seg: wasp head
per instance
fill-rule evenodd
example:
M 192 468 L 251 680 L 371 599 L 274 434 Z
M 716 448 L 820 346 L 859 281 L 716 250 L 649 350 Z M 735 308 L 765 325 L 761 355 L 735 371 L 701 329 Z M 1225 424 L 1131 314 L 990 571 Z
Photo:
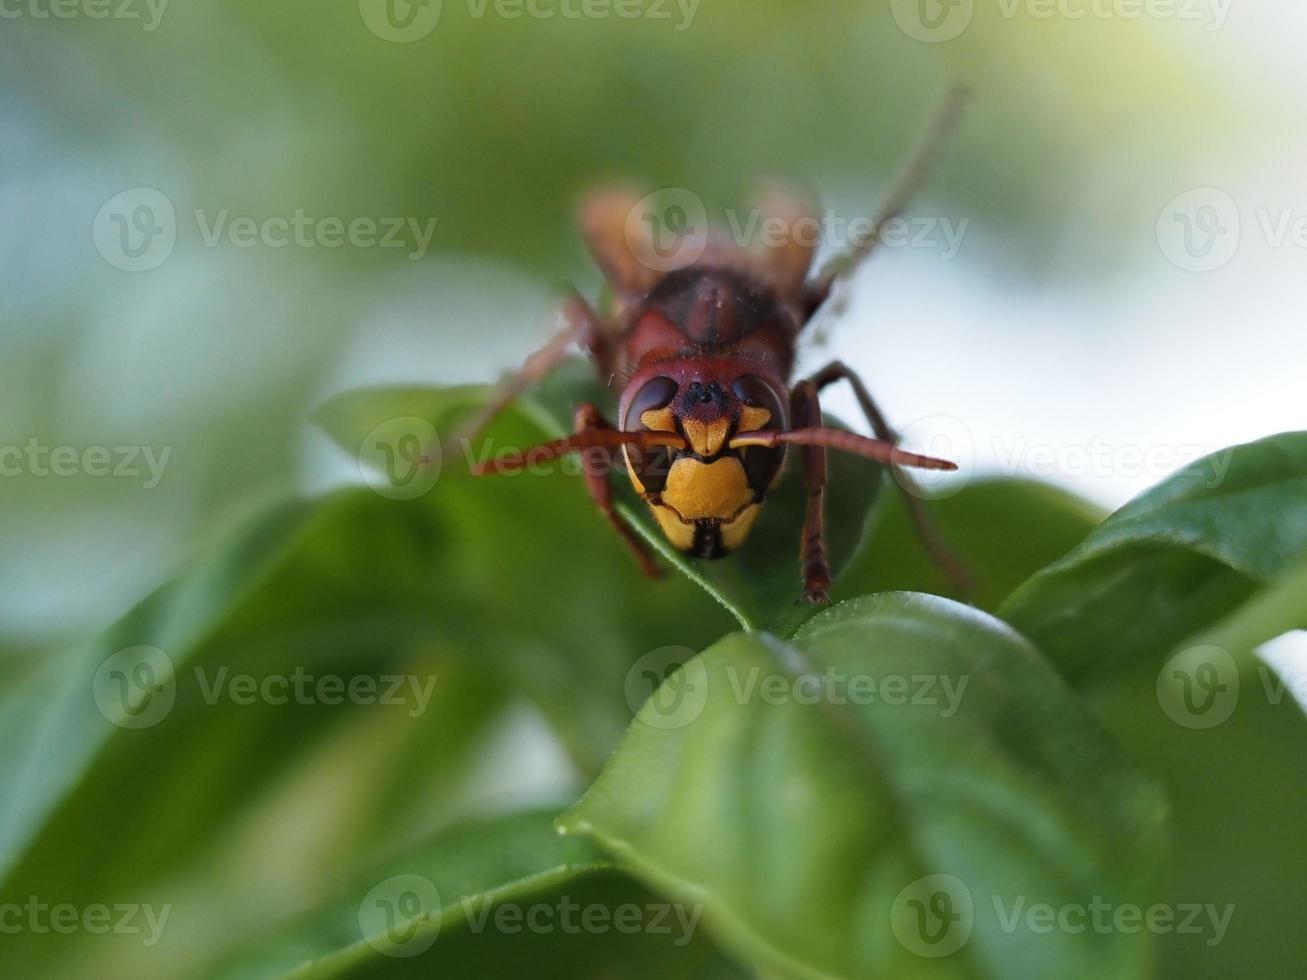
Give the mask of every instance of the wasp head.
M 787 411 L 781 382 L 752 373 L 756 366 L 685 357 L 658 365 L 634 379 L 622 401 L 621 427 L 627 431 L 645 430 L 675 433 L 684 439 L 685 446 L 643 449 L 628 445 L 624 450 L 629 476 L 667 537 L 679 549 L 700 558 L 720 558 L 739 547 L 752 529 L 766 494 L 781 469 L 785 454 L 784 447 L 733 446 L 731 441 L 742 433 L 787 428 Z

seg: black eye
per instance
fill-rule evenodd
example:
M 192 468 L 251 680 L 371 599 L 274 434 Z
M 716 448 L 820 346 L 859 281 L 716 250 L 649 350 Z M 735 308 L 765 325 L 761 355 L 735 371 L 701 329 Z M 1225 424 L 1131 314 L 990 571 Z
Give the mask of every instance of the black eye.
M 745 375 L 736 379 L 732 386 L 733 393 L 748 407 L 764 409 L 770 414 L 770 419 L 762 428 L 786 428 L 787 414 L 784 403 L 774 387 L 755 375 Z
M 665 408 L 670 404 L 679 386 L 672 379 L 665 377 L 658 377 L 644 384 L 630 403 L 625 417 L 622 421 L 623 431 L 635 431 L 644 427 L 641 422 L 641 416 L 647 411 Z
M 658 377 L 643 385 L 629 405 L 622 425 L 623 431 L 638 431 L 648 428 L 641 420 L 645 412 L 667 408 L 676 394 L 678 386 L 671 378 Z M 672 461 L 671 453 L 665 446 L 647 450 L 627 445 L 625 452 L 630 463 L 645 491 L 651 493 L 660 492 L 664 489 Z
M 732 386 L 733 391 L 746 407 L 740 424 L 744 428 L 766 430 L 787 428 L 788 419 L 784 403 L 775 388 L 757 376 L 747 374 L 737 379 Z M 752 490 L 761 494 L 769 488 L 784 461 L 785 450 L 760 447 L 746 447 L 741 452 L 748 484 Z M 750 409 L 764 411 L 768 415 L 757 414 L 757 420 L 749 419 Z

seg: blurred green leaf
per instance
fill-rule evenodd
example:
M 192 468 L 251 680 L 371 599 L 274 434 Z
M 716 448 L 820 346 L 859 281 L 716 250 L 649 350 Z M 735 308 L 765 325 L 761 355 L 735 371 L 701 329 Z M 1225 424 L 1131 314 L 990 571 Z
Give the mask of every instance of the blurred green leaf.
M 1238 658 L 1252 653 L 1261 645 L 1296 629 L 1307 628 L 1307 562 L 1304 562 L 1273 584 L 1255 592 L 1232 613 L 1187 640 L 1185 645 L 1194 646 L 1204 645 L 1219 648 Z
M 417 509 L 396 507 L 371 493 L 347 492 L 275 510 L 224 549 L 157 592 L 89 647 L 50 661 L 52 669 L 10 694 L 0 709 L 8 749 L 0 763 L 0 875 L 6 894 L 40 893 L 53 900 L 73 901 L 126 889 L 206 852 L 238 810 L 249 805 L 273 776 L 294 766 L 307 744 L 336 727 L 345 712 L 367 710 L 433 717 L 413 724 L 437 739 L 429 749 L 452 764 L 475 738 L 499 699 L 498 688 L 449 662 L 416 655 L 438 633 L 441 591 L 432 525 Z M 347 692 L 361 683 L 356 705 Z M 142 646 L 156 653 L 136 656 Z
M 999 613 L 1038 645 L 1068 677 L 1078 681 L 1097 673 L 1125 669 L 1138 658 L 1162 656 L 1177 643 L 1234 611 L 1259 590 L 1294 569 L 1307 551 L 1307 433 L 1288 433 L 1214 454 L 1186 469 L 1117 512 L 1068 555 L 1031 577 L 1002 606 Z
M 421 847 L 393 858 L 301 923 L 251 946 L 216 975 L 235 978 L 271 978 L 529 976 L 555 978 L 658 977 L 677 976 L 710 978 L 742 977 L 694 933 L 699 915 L 690 907 L 672 907 L 613 870 L 609 862 L 579 839 L 558 836 L 552 825 L 554 811 L 538 811 L 457 826 Z
M 1215 909 L 1217 921 L 1228 916 L 1225 932 L 1215 926 L 1206 908 L 1184 931 L 1169 929 L 1159 938 L 1158 977 L 1181 979 L 1292 976 L 1307 959 L 1307 934 L 1301 927 L 1307 912 L 1307 838 L 1302 831 L 1302 816 L 1307 807 L 1307 719 L 1292 693 L 1266 664 L 1247 660 L 1237 680 L 1237 705 L 1219 726 L 1200 729 L 1181 724 L 1163 710 L 1158 699 L 1158 672 L 1155 665 L 1139 663 L 1088 692 L 1093 706 L 1136 764 L 1163 784 L 1172 807 L 1173 854 L 1161 900 L 1173 907 L 1200 905 Z
M 1301 832 L 1301 815 L 1307 807 L 1307 718 L 1295 696 L 1302 696 L 1302 663 L 1293 664 L 1288 678 L 1252 655 L 1258 646 L 1307 623 L 1307 563 L 1254 595 L 1232 614 L 1177 645 L 1176 656 L 1161 666 L 1143 661 L 1085 691 L 1092 704 L 1138 765 L 1165 786 L 1174 811 L 1175 849 L 1164 900 L 1174 907 L 1200 905 L 1206 909 L 1187 929 L 1166 931 L 1159 952 L 1160 976 L 1180 978 L 1286 975 L 1307 958 L 1307 937 L 1299 926 L 1307 912 L 1307 840 Z M 1175 697 L 1177 669 L 1197 678 L 1200 700 L 1191 704 Z M 1204 686 L 1196 672 L 1207 665 L 1216 683 Z
M 758 524 L 743 548 L 724 561 L 691 560 L 672 547 L 628 485 L 624 470 L 612 474 L 618 490 L 618 509 L 660 553 L 663 559 L 706 590 L 746 628 L 771 630 L 786 636 L 819 610 L 802 599 L 799 551 L 806 496 L 795 454 L 791 454 L 786 474 L 770 495 Z M 426 420 L 446 433 L 454 421 L 486 396 L 486 388 L 427 388 L 405 386 L 363 389 L 336 396 L 315 414 L 316 421 L 348 452 L 358 454 L 367 435 L 391 419 L 410 416 Z M 843 454 L 831 454 L 825 512 L 831 564 L 837 580 L 864 542 L 868 520 L 883 481 L 883 470 L 877 464 Z M 505 413 L 519 430 L 534 425 L 526 439 L 542 442 L 571 432 L 571 411 L 584 401 L 604 406 L 614 397 L 600 385 L 591 366 L 577 358 L 560 368 L 555 375 L 538 385 Z M 467 458 L 529 448 L 531 441 L 517 443 L 490 438 L 474 449 L 445 446 L 445 466 L 466 468 Z M 529 479 L 494 477 L 485 481 L 512 479 L 523 498 L 536 492 Z M 612 533 L 596 531 L 614 551 L 623 547 Z M 577 479 L 575 493 L 584 498 L 585 490 Z
M 981 479 L 951 497 L 926 501 L 927 512 L 942 541 L 955 553 L 974 580 L 973 594 L 965 598 L 980 608 L 993 612 L 1018 584 L 1077 545 L 1103 518 L 1093 505 L 1055 487 L 1025 479 Z M 874 592 L 908 590 L 949 596 L 953 587 L 944 573 L 926 551 L 908 513 L 902 494 L 892 485 L 875 513 L 870 538 L 835 593 L 841 599 Z
M 891 593 L 846 603 L 808 622 L 788 646 L 763 634 L 732 635 L 686 666 L 646 704 L 610 764 L 577 806 L 559 819 L 563 831 L 589 837 L 624 866 L 669 894 L 707 900 L 706 920 L 727 949 L 785 975 L 814 977 L 929 976 L 1146 976 L 1151 962 L 1148 937 L 1109 932 L 1035 934 L 1021 912 L 1039 904 L 1147 903 L 1163 857 L 1163 804 L 1152 783 L 1136 772 L 1035 650 L 997 620 L 940 598 Z

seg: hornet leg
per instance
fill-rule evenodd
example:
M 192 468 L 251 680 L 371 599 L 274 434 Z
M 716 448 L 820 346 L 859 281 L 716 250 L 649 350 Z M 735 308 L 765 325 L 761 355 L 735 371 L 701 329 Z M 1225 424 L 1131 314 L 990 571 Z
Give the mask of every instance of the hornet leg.
M 595 449 L 582 452 L 582 465 L 588 493 L 596 506 L 635 556 L 643 572 L 651 578 L 661 578 L 662 570 L 655 561 L 650 546 L 615 509 L 612 499 L 612 488 L 609 478 L 614 452 L 606 449 Z M 579 435 L 612 428 L 593 404 L 582 404 L 575 411 L 575 432 Z
M 897 484 L 902 492 L 910 516 L 918 535 L 931 558 L 947 576 L 958 594 L 964 596 L 969 595 L 974 585 L 969 572 L 945 542 L 934 526 L 921 497 L 915 491 L 910 477 L 900 467 L 890 465 Z M 835 361 L 814 375 L 808 382 L 818 391 L 840 380 L 848 381 L 860 406 L 878 439 L 893 443 L 898 443 L 898 437 L 889 425 L 860 378 L 848 367 L 840 361 Z
M 546 377 L 564 361 L 574 344 L 589 352 L 602 371 L 607 371 L 608 351 L 607 337 L 601 319 L 579 294 L 571 293 L 559 311 L 564 327 L 540 349 L 528 357 L 521 369 L 505 378 L 486 405 L 456 431 L 452 439 L 455 444 L 464 445 L 474 439 L 525 390 Z
M 808 497 L 801 541 L 800 556 L 805 596 L 808 602 L 830 604 L 831 575 L 826 553 L 824 537 L 824 498 L 827 475 L 827 449 L 821 446 L 802 446 L 802 469 L 808 492 Z M 817 386 L 809 380 L 795 386 L 791 398 L 792 425 L 796 428 L 820 427 L 822 423 Z

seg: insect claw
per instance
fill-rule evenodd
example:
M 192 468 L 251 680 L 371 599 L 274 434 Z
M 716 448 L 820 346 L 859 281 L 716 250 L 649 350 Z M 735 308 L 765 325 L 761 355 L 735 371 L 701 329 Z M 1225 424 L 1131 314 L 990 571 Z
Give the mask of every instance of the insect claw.
M 804 598 L 809 604 L 818 605 L 824 605 L 829 608 L 833 606 L 833 602 L 826 587 L 811 587 L 806 591 Z

